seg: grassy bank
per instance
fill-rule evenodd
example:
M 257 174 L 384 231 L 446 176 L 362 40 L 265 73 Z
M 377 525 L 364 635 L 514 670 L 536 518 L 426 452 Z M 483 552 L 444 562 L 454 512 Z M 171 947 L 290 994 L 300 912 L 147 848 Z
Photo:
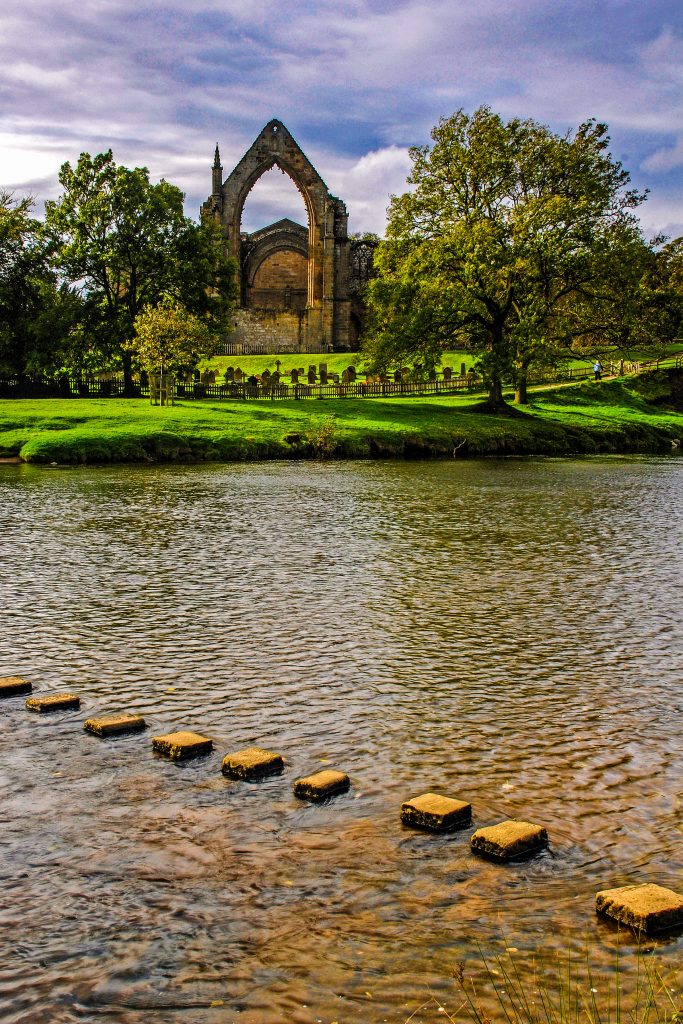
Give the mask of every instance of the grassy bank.
M 18 456 L 30 463 L 128 462 L 158 460 L 248 460 L 327 457 L 458 457 L 512 454 L 557 454 L 670 450 L 672 438 L 683 438 L 683 371 L 659 371 L 635 379 L 581 384 L 535 391 L 529 408 L 508 416 L 494 416 L 478 411 L 479 396 L 264 402 L 183 401 L 171 408 L 151 407 L 145 399 L 3 400 L 0 404 L 0 456 Z

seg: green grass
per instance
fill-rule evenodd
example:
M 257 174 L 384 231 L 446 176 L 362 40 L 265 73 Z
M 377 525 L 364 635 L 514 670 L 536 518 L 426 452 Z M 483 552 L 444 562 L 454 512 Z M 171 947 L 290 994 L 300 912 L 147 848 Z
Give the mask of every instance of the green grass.
M 307 371 L 308 366 L 326 362 L 329 373 L 341 373 L 350 365 L 354 365 L 359 373 L 364 373 L 366 365 L 363 353 L 332 353 L 328 354 L 298 354 L 231 356 L 217 356 L 200 362 L 200 369 L 213 369 L 222 378 L 227 367 L 240 367 L 249 374 L 259 374 L 266 369 L 273 373 L 276 368 L 276 360 L 280 360 L 282 372 L 288 375 L 291 369 L 304 367 Z M 626 361 L 635 361 L 640 362 L 680 353 L 683 349 L 682 344 L 671 344 L 653 349 L 634 349 L 625 356 Z M 476 361 L 476 355 L 468 351 L 454 350 L 445 352 L 440 364 L 451 366 L 455 373 L 460 373 L 461 363 L 465 364 L 468 371 Z M 584 368 L 592 366 L 597 350 L 582 358 L 575 355 L 565 365 L 576 368 Z M 603 346 L 599 351 L 603 361 L 611 358 L 618 362 L 620 355 L 616 350 Z
M 533 404 L 512 416 L 493 416 L 477 410 L 482 396 L 463 395 L 433 398 L 388 398 L 262 402 L 181 401 L 174 407 L 151 407 L 146 399 L 79 399 L 5 400 L 0 402 L 0 456 L 20 455 L 27 462 L 79 463 L 182 460 L 245 460 L 326 457 L 438 457 L 519 454 L 554 454 L 670 450 L 672 437 L 683 438 L 683 414 L 672 407 L 683 410 L 682 395 L 672 398 L 672 388 L 683 390 L 681 371 L 660 371 L 635 379 L 546 388 L 532 393 Z
M 480 965 L 476 974 L 466 973 L 462 963 L 452 969 L 457 1005 L 444 1006 L 442 999 L 433 994 L 406 1019 L 405 1024 L 419 1024 L 425 1020 L 424 1012 L 436 1009 L 449 1022 L 464 1024 L 468 1020 L 473 1024 L 683 1024 L 683 1000 L 680 989 L 683 976 L 679 964 L 665 966 L 652 951 L 643 951 L 639 945 L 634 953 L 617 945 L 614 956 L 614 968 L 607 973 L 593 968 L 588 950 L 582 958 L 571 954 L 521 955 L 517 949 L 489 958 L 480 951 Z

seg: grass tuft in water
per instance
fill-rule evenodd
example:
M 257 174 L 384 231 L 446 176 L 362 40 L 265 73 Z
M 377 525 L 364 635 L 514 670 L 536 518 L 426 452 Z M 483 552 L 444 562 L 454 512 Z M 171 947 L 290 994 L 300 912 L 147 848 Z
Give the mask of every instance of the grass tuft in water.
M 436 1012 L 445 1020 L 462 1024 L 468 1020 L 475 1024 L 683 1024 L 683 996 L 680 990 L 682 979 L 680 968 L 674 968 L 665 975 L 653 952 L 637 951 L 634 965 L 625 970 L 617 947 L 613 973 L 596 975 L 588 955 L 581 959 L 568 953 L 541 965 L 534 961 L 522 964 L 511 954 L 489 958 L 479 949 L 483 969 L 478 979 L 466 973 L 464 965 L 459 963 L 453 968 L 452 976 L 460 997 L 459 1005 L 448 1009 L 441 999 L 433 994 L 407 1018 L 406 1024 L 421 1024 L 425 1012 Z

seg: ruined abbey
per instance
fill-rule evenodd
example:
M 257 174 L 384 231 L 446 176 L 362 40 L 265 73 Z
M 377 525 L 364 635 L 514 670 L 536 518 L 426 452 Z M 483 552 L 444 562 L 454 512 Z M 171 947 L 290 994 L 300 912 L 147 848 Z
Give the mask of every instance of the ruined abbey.
M 217 145 L 212 170 L 212 192 L 200 210 L 203 218 L 212 217 L 220 223 L 229 253 L 239 262 L 240 298 L 226 350 L 236 353 L 353 351 L 357 349 L 363 314 L 361 291 L 372 271 L 373 242 L 349 239 L 347 228 L 348 214 L 344 202 L 332 194 L 282 122 L 273 119 L 265 127 L 225 181 Z M 304 199 L 308 219 L 307 227 L 285 218 L 250 234 L 241 231 L 242 211 L 249 192 L 262 175 L 276 165 L 291 178 Z

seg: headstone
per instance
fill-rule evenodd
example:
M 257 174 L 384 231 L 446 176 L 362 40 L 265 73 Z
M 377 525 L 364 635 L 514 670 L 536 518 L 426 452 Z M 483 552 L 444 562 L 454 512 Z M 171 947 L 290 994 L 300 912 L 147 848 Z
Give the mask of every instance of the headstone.
M 403 377 L 402 373 L 400 369 L 397 369 L 394 374 L 394 379 L 396 383 L 401 383 L 403 378 Z
M 277 359 L 276 358 L 275 364 L 276 362 L 276 371 L 279 375 L 281 364 L 281 360 Z
M 303 376 L 305 372 L 305 368 L 304 367 L 300 367 L 299 366 L 298 371 L 299 376 Z
M 320 377 L 320 381 L 321 385 L 326 385 L 328 382 L 328 378 L 327 363 L 320 363 L 319 366 Z
M 290 373 L 291 382 L 292 386 L 298 384 L 299 375 L 299 371 L 296 369 L 292 369 Z
M 225 378 L 226 382 L 233 382 L 235 378 L 235 372 L 234 367 L 230 366 L 226 368 L 225 374 Z
M 271 385 L 276 386 L 280 383 L 280 378 L 281 376 L 279 370 L 277 370 L 270 376 L 270 381 Z
M 450 382 L 452 378 L 452 368 L 449 366 L 443 366 L 443 378 L 445 382 Z
M 222 766 L 222 774 L 232 778 L 249 780 L 279 773 L 283 770 L 284 763 L 281 755 L 260 748 L 252 747 L 229 754 L 224 758 Z
M 548 836 L 545 828 L 529 822 L 518 820 L 508 820 L 493 826 L 482 828 L 476 831 L 471 838 L 470 844 L 473 851 L 494 860 L 505 861 L 515 858 L 525 857 L 547 846 Z
M 263 385 L 269 384 L 271 378 L 271 374 L 269 370 L 265 369 L 261 374 L 261 381 Z
M 460 376 L 464 378 L 467 374 L 467 370 L 466 363 L 462 362 L 464 363 L 461 363 Z
M 427 793 L 412 799 L 404 803 L 401 808 L 401 819 L 403 823 L 419 829 L 440 832 L 448 831 L 468 824 L 471 820 L 471 804 L 434 793 Z
M 212 740 L 193 732 L 182 731 L 168 734 L 152 738 L 153 751 L 176 761 L 190 759 L 210 752 L 213 748 Z
M 345 369 L 342 373 L 341 380 L 343 384 L 349 384 L 351 381 L 349 369 Z
M 307 377 L 309 385 L 315 384 L 317 379 L 316 374 L 315 367 L 310 366 L 308 372 Z
M 347 370 L 349 377 L 349 382 L 353 383 L 356 379 L 357 375 L 355 366 L 350 365 Z
M 240 367 L 236 367 L 234 371 L 234 380 L 239 383 L 241 383 L 244 377 L 244 373 Z
M 340 379 L 339 373 L 333 373 L 332 376 L 332 382 L 339 385 Z
M 297 780 L 294 784 L 294 795 L 300 798 L 315 801 L 319 801 L 331 796 L 348 791 L 351 783 L 347 774 L 333 770 L 324 770 L 310 776 Z

